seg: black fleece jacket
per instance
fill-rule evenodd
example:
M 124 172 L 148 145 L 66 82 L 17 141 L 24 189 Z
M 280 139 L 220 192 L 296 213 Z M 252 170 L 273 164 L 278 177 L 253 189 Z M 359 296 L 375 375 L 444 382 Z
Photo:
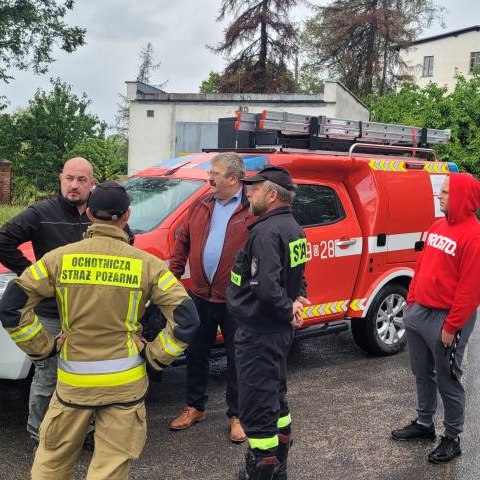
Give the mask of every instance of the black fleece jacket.
M 293 301 L 300 295 L 306 295 L 306 284 L 304 276 L 304 270 L 307 259 L 305 234 L 293 217 L 289 207 L 284 207 L 273 210 L 249 226 L 249 237 L 244 248 L 239 252 L 232 270 L 231 282 L 227 290 L 227 305 L 232 315 L 237 321 L 239 327 L 249 331 L 261 333 L 271 333 L 293 328 L 289 325 L 293 318 L 292 307 Z

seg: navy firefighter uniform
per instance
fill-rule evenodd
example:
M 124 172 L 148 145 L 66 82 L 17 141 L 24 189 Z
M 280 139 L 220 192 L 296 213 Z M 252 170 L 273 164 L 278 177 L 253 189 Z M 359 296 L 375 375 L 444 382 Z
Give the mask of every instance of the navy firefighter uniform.
M 239 324 L 235 337 L 236 358 L 238 373 L 239 399 L 239 418 L 248 438 L 249 446 L 247 453 L 247 471 L 260 471 L 262 467 L 248 469 L 249 455 L 252 461 L 276 464 L 273 477 L 256 474 L 240 478 L 265 478 L 286 479 L 286 459 L 291 441 L 291 418 L 287 398 L 286 370 L 287 355 L 294 335 L 292 305 L 299 295 L 305 295 L 306 285 L 304 277 L 304 269 L 307 259 L 305 234 L 293 217 L 289 205 L 267 212 L 249 226 L 249 237 L 243 250 L 238 253 L 231 275 L 231 283 L 227 291 L 228 308 Z M 280 167 L 267 167 L 266 171 L 276 170 Z M 251 176 L 245 183 L 256 178 Z

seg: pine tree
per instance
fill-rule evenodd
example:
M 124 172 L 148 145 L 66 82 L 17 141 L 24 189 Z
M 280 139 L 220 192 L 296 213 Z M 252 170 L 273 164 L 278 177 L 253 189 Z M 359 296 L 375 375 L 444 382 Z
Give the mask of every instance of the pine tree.
M 217 53 L 226 54 L 229 62 L 218 84 L 219 92 L 235 92 L 266 93 L 295 91 L 295 80 L 292 72 L 288 69 L 287 62 L 294 57 L 298 49 L 298 42 L 297 31 L 289 15 L 291 9 L 298 4 L 300 0 L 223 0 L 217 21 L 223 21 L 229 13 L 235 17 L 226 29 L 223 42 L 212 49 Z
M 140 63 L 138 66 L 138 70 L 136 80 L 149 85 L 151 76 L 154 72 L 160 68 L 162 62 L 156 62 L 154 58 L 154 49 L 152 44 L 149 41 L 146 46 L 140 50 Z M 129 126 L 129 103 L 127 97 L 119 92 L 120 101 L 117 105 L 117 114 L 115 118 L 115 128 L 120 135 L 126 136 Z M 154 85 L 161 90 L 169 81 L 165 81 L 160 84 Z
M 436 6 L 433 0 L 334 0 L 328 6 L 318 7 L 315 15 L 307 21 L 302 37 L 302 41 L 310 67 L 316 68 L 339 80 L 356 95 L 363 97 L 371 93 L 383 94 L 392 90 L 399 79 L 397 73 L 401 62 L 396 45 L 412 41 L 441 14 L 442 9 Z

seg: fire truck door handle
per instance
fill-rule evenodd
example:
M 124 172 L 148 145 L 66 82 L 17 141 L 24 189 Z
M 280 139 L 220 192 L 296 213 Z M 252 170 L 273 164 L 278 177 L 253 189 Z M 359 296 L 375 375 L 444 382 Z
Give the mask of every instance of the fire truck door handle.
M 339 247 L 344 247 L 353 245 L 358 241 L 355 239 L 347 239 L 343 240 L 336 240 L 335 244 Z

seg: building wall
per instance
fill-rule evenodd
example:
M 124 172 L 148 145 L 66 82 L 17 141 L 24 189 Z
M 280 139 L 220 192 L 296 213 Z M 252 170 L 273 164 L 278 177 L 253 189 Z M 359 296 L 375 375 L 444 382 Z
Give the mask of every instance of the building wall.
M 216 123 L 220 117 L 234 117 L 240 108 L 251 113 L 258 113 L 265 109 L 310 115 L 324 115 L 332 117 L 348 118 L 354 120 L 368 120 L 369 114 L 365 106 L 338 82 L 326 82 L 324 95 L 271 95 L 247 94 L 243 95 L 185 94 L 175 94 L 159 93 L 156 98 L 148 99 L 137 98 L 135 82 L 129 82 L 127 93 L 130 103 L 129 138 L 129 175 L 144 168 L 174 156 L 176 143 L 176 122 L 207 122 Z M 153 116 L 148 116 L 147 111 L 153 112 Z
M 445 37 L 414 45 L 407 49 L 401 49 L 401 56 L 410 68 L 405 72 L 414 75 L 415 81 L 419 86 L 423 87 L 432 82 L 448 87 L 448 91 L 452 91 L 456 83 L 455 75 L 460 74 L 470 78 L 470 53 L 480 51 L 480 31 L 470 31 Z M 433 76 L 423 76 L 423 63 L 426 56 L 434 56 Z
M 12 166 L 10 161 L 6 160 L 0 160 L 0 204 L 11 204 L 11 168 Z

